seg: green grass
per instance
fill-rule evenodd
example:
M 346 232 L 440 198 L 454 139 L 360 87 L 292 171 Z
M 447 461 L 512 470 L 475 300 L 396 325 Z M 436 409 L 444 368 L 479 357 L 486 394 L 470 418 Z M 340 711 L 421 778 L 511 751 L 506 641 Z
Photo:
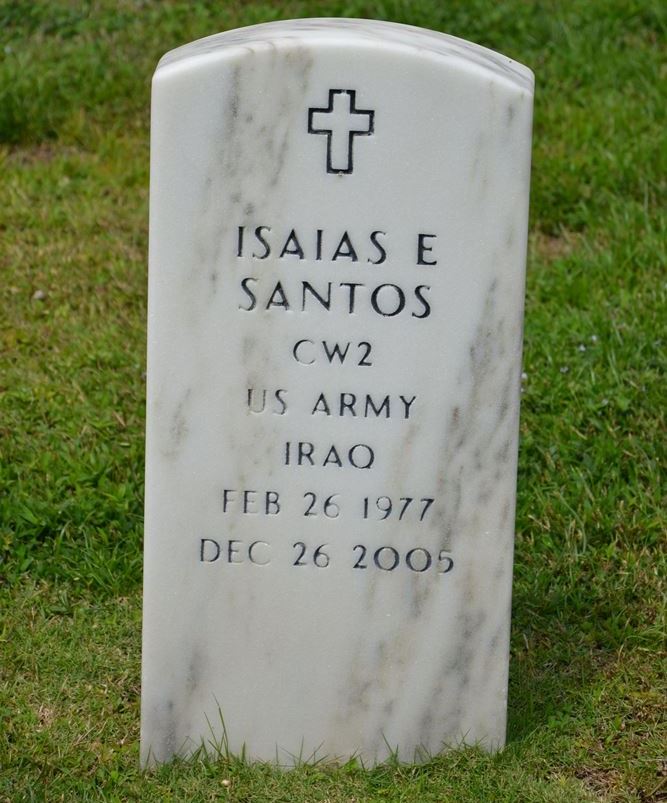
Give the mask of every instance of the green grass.
M 0 801 L 494 801 L 655 801 L 667 798 L 667 733 L 664 726 L 665 354 L 667 275 L 666 15 L 661 2 L 621 0 L 530 3 L 522 0 L 239 2 L 88 2 L 0 0 L 0 354 Z M 535 69 L 537 85 L 516 553 L 508 748 L 493 758 L 471 749 L 442 756 L 421 767 L 304 767 L 287 774 L 227 757 L 172 765 L 144 775 L 138 768 L 138 731 L 149 80 L 156 61 L 165 50 L 221 29 L 273 19 L 313 15 L 383 18 L 441 29 L 499 50 Z

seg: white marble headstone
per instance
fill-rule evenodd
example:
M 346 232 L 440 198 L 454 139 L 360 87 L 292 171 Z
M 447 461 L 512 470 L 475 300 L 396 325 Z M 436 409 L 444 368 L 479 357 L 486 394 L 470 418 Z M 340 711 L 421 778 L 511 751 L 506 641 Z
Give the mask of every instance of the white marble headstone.
M 505 735 L 524 275 L 527 228 L 533 79 L 531 71 L 504 56 L 447 35 L 395 24 L 333 19 L 272 23 L 224 33 L 181 47 L 162 58 L 153 80 L 150 242 L 145 572 L 142 701 L 142 761 L 161 762 L 223 736 L 232 752 L 288 765 L 300 760 L 357 756 L 371 764 L 395 752 L 407 762 L 464 742 L 498 749 Z

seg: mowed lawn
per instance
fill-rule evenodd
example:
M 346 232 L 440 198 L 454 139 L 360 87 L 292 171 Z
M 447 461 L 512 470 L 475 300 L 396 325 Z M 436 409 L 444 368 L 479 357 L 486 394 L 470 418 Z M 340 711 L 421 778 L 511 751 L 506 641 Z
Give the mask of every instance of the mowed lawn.
M 411 801 L 667 801 L 667 731 L 665 727 L 665 347 L 666 343 L 667 7 L 658 0 L 536 2 L 504 0 L 246 2 L 0 0 L 0 801 Z M 289 774 L 223 754 L 142 774 L 138 763 L 149 98 L 150 77 L 159 55 L 177 45 L 231 27 L 305 15 L 383 18 L 438 29 L 491 47 L 533 68 L 537 79 L 509 704 L 508 747 L 493 757 L 472 748 L 439 756 L 423 766 L 302 766 Z

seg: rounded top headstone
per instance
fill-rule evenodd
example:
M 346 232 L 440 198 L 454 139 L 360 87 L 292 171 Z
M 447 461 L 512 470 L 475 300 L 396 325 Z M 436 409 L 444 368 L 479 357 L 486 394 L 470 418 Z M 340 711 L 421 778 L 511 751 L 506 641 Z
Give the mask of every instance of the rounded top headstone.
M 415 53 L 423 57 L 433 57 L 457 61 L 462 68 L 478 69 L 494 77 L 511 83 L 523 91 L 533 91 L 534 75 L 529 68 L 495 51 L 451 35 L 403 24 L 373 20 L 333 18 L 311 18 L 264 23 L 223 32 L 200 39 L 167 52 L 159 61 L 156 76 L 168 70 L 186 67 L 195 59 L 214 59 L 226 57 L 235 50 L 268 46 L 283 48 L 298 47 L 305 44 L 337 47 L 354 46 L 379 47 Z

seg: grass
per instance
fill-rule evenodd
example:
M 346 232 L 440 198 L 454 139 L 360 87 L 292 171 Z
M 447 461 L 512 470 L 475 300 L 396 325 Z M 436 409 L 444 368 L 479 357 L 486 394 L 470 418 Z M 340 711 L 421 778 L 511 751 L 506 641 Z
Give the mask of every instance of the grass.
M 3 189 L 0 210 L 0 611 L 0 801 L 519 801 L 655 801 L 667 798 L 667 734 L 664 726 L 665 350 L 667 277 L 665 40 L 667 17 L 661 2 L 623 0 L 526 3 L 521 0 L 237 2 L 88 2 L 0 0 L 0 161 Z M 142 774 L 138 768 L 138 731 L 149 80 L 157 58 L 167 49 L 218 30 L 273 19 L 312 15 L 383 18 L 441 29 L 499 50 L 531 66 L 538 75 L 524 369 L 508 748 L 492 758 L 472 749 L 437 757 L 424 766 L 305 766 L 286 774 L 223 755 Z

